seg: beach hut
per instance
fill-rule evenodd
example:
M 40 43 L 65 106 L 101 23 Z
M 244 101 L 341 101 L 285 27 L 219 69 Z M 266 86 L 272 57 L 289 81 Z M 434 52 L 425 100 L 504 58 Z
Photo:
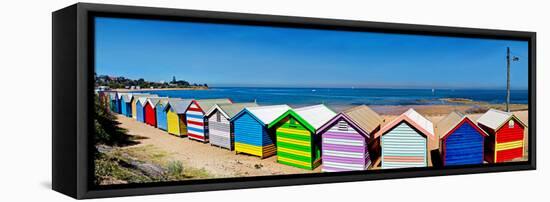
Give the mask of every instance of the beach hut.
M 116 113 L 120 113 L 118 101 L 117 94 L 116 92 L 108 92 L 108 97 L 109 99 L 106 106 L 108 106 L 111 111 Z
M 481 164 L 483 163 L 484 145 L 484 139 L 488 135 L 469 118 L 458 112 L 452 112 L 435 125 L 435 131 L 436 137 L 439 137 L 439 149 L 441 156 L 443 166 L 456 165 Z
M 150 94 L 132 93 L 131 95 L 130 93 L 131 104 L 132 118 L 137 119 L 138 117 L 137 113 L 138 111 L 138 107 L 136 105 L 140 97 L 144 97 L 151 96 Z
M 106 91 L 99 91 L 98 94 L 99 104 L 106 109 L 112 111 L 110 107 L 110 92 Z
M 309 106 L 295 109 L 290 109 L 276 119 L 268 125 L 268 129 L 274 130 L 276 135 L 277 157 L 277 162 L 283 164 L 305 169 L 312 170 L 321 164 L 321 151 L 320 138 L 316 136 L 317 130 L 324 124 L 334 117 L 337 114 L 321 103 L 320 105 Z
M 168 102 L 171 100 L 182 100 L 178 98 L 163 98 L 165 99 L 160 99 L 156 106 L 155 107 L 156 116 L 157 120 L 157 128 L 167 131 L 167 114 L 166 107 L 168 106 Z
M 173 99 L 169 99 L 165 107 L 167 123 L 167 132 L 173 135 L 182 137 L 187 136 L 187 130 L 186 123 L 185 112 L 193 100 Z
M 259 106 L 255 103 L 235 103 L 231 104 L 217 104 L 212 107 L 206 114 L 208 121 L 208 128 L 209 140 L 210 144 L 225 148 L 232 150 L 234 149 L 234 133 L 233 126 L 229 120 L 246 107 L 254 107 Z
M 343 111 L 339 113 L 333 118 L 325 124 L 318 130 L 318 134 L 321 138 L 322 172 L 334 172 L 360 170 L 367 170 L 372 164 L 372 159 L 376 159 L 379 156 L 378 145 L 374 143 L 374 135 L 380 128 L 384 121 L 381 116 L 366 105 L 360 105 Z
M 195 140 L 203 142 L 208 142 L 208 119 L 205 118 L 205 113 L 216 104 L 228 104 L 232 103 L 230 99 L 202 99 L 200 100 L 193 100 L 189 106 L 185 113 L 187 126 L 187 134 L 189 138 Z
M 144 107 L 147 101 L 148 97 L 139 97 L 137 98 L 136 107 L 136 120 L 140 122 L 145 122 L 144 109 Z
M 477 120 L 478 125 L 489 135 L 485 140 L 485 160 L 491 163 L 496 163 L 510 161 L 516 159 L 523 158 L 524 150 L 524 131 L 527 126 L 512 113 L 491 109 L 490 109 Z
M 151 97 L 146 100 L 143 111 L 144 115 L 144 119 L 145 123 L 151 126 L 156 127 L 157 127 L 157 118 L 155 108 L 160 101 L 160 100 L 164 99 L 168 99 L 164 97 Z
M 257 156 L 264 158 L 274 155 L 276 152 L 275 139 L 273 131 L 268 131 L 267 125 L 272 122 L 291 108 L 287 105 L 272 105 L 270 106 L 247 107 L 233 117 L 230 121 L 234 125 L 235 147 L 236 153 L 244 153 Z
M 131 94 L 125 93 L 119 93 L 120 111 L 121 114 L 127 117 L 131 117 L 132 115 L 131 98 Z
M 428 145 L 430 141 L 435 141 L 435 136 L 432 122 L 427 119 L 413 109 L 410 109 L 384 126 L 382 128 L 376 135 L 381 137 L 381 147 L 382 151 L 381 160 L 381 165 L 382 169 L 417 167 L 424 167 L 428 166 Z

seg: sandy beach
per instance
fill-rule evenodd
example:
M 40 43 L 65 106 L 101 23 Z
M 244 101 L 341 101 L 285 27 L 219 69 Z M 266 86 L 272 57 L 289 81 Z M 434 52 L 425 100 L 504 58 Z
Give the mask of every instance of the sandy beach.
M 305 173 L 320 172 L 320 166 L 312 171 L 297 168 L 277 163 L 275 156 L 263 159 L 257 157 L 240 154 L 238 155 L 231 151 L 195 141 L 186 138 L 182 138 L 171 135 L 164 131 L 139 122 L 134 119 L 119 115 L 116 115 L 122 127 L 128 130 L 128 134 L 137 137 L 138 144 L 126 147 L 120 149 L 141 149 L 145 148 L 159 150 L 166 153 L 167 158 L 173 161 L 181 161 L 185 167 L 203 170 L 209 174 L 209 177 L 221 178 L 226 177 L 241 177 L 252 176 L 293 174 Z M 528 111 L 518 111 L 513 113 L 525 123 L 528 124 Z M 441 115 L 427 115 L 426 117 L 435 124 L 445 116 L 440 112 Z M 385 114 L 386 124 L 398 115 Z M 478 119 L 482 114 L 469 114 L 468 116 L 474 121 Z M 435 150 L 438 146 L 437 142 L 430 142 L 429 150 Z M 374 170 L 380 160 L 374 160 Z M 431 155 L 428 158 L 430 166 L 432 166 Z M 435 107 L 441 111 L 442 107 Z M 456 109 L 454 106 L 450 109 Z M 527 136 L 527 129 L 525 133 Z
M 124 116 L 116 115 L 122 127 L 128 130 L 129 135 L 138 136 L 138 144 L 124 148 L 148 147 L 151 148 L 151 146 L 157 149 L 164 150 L 168 155 L 170 159 L 181 161 L 185 167 L 191 167 L 197 169 L 203 169 L 213 177 L 219 178 L 228 177 L 239 177 L 269 175 L 296 174 L 302 173 L 321 172 L 319 167 L 313 171 L 301 169 L 277 163 L 275 155 L 265 159 L 261 159 L 257 157 L 240 154 L 238 155 L 231 151 L 206 144 L 191 140 L 187 138 L 182 138 L 171 135 L 164 131 L 145 124 Z

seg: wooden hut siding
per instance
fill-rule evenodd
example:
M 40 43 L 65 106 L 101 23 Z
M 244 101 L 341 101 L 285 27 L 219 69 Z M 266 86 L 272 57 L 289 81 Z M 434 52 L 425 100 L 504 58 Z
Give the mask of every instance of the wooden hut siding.
M 128 117 L 129 116 L 128 113 L 129 112 L 128 107 L 129 105 L 124 101 L 125 99 L 123 96 L 120 100 L 120 114 L 121 114 Z
M 180 115 L 175 112 L 171 109 L 168 109 L 166 115 L 167 113 L 167 123 L 168 133 L 178 136 L 187 136 L 187 130 L 185 122 L 185 118 L 184 115 Z
M 371 162 L 367 148 L 367 145 L 365 137 L 352 127 L 350 125 L 347 121 L 341 120 L 327 131 L 322 134 L 322 171 L 327 172 L 352 171 L 355 170 L 365 170 L 370 166 Z
M 382 136 L 381 140 L 382 148 L 382 162 L 381 164 L 383 169 L 394 168 L 419 167 L 427 167 L 427 139 L 405 122 L 403 122 Z
M 137 99 L 132 99 L 131 106 L 132 115 L 130 116 L 134 119 L 137 119 L 137 109 L 136 105 L 137 103 Z
M 235 151 L 238 153 L 244 153 L 257 156 L 264 158 L 274 155 L 276 150 L 274 142 L 270 136 L 265 125 L 259 122 L 248 113 L 244 113 L 234 121 L 235 147 Z
M 138 101 L 136 104 L 136 120 L 140 122 L 144 122 L 144 108 L 141 102 Z
M 111 111 L 117 113 L 119 113 L 118 105 L 116 97 L 112 98 L 110 98 L 109 106 Z
M 476 126 L 469 122 L 463 122 L 457 129 L 453 131 L 444 139 L 443 139 L 441 144 L 442 150 L 443 165 L 447 166 L 451 165 L 482 164 L 484 151 L 483 147 L 484 143 L 484 135 L 482 134 L 475 128 Z
M 145 123 L 151 126 L 157 127 L 156 112 L 154 108 L 151 104 L 150 102 L 146 102 L 143 113 L 144 113 L 144 115 Z
M 167 130 L 167 114 L 165 110 L 166 109 L 166 105 L 162 103 L 160 103 L 155 107 L 155 111 L 157 120 L 157 128 L 164 130 Z
M 208 119 L 209 142 L 213 145 L 219 146 L 233 151 L 233 136 L 231 133 L 231 128 L 230 123 L 218 110 Z
M 496 133 L 495 137 L 495 143 L 494 147 L 495 153 L 495 162 L 504 162 L 523 157 L 524 144 L 523 139 L 524 141 L 524 127 L 520 124 L 514 119 L 510 119 L 513 123 L 513 127 L 510 127 L 509 123 L 504 124 Z
M 312 169 L 320 164 L 320 152 L 319 148 L 313 145 L 313 135 L 308 129 L 294 118 L 290 117 L 279 126 L 276 129 L 277 161 L 280 163 L 306 169 Z
M 207 142 L 208 140 L 206 133 L 207 128 L 206 127 L 207 119 L 205 119 L 203 111 L 194 101 L 189 107 L 189 108 L 186 113 L 187 125 L 187 133 L 190 139 L 198 140 L 203 142 Z
M 527 126 L 511 113 L 492 109 L 489 110 L 476 121 L 482 129 L 490 135 L 485 140 L 485 160 L 491 163 L 495 163 L 504 162 L 520 158 L 522 158 L 524 154 L 524 131 Z

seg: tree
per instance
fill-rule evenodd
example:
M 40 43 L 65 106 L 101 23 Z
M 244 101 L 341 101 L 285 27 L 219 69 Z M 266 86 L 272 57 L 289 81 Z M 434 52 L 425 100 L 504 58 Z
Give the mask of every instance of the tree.
M 176 77 L 174 75 L 171 83 L 176 83 Z

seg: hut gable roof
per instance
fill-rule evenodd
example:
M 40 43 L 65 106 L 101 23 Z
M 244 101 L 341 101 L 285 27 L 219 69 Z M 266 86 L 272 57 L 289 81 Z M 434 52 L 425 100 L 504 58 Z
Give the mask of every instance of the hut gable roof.
M 233 102 L 229 99 L 225 98 L 223 99 L 205 99 L 195 100 L 195 103 L 201 108 L 203 112 L 207 112 L 208 111 L 214 106 L 217 104 L 230 104 Z
M 157 104 L 157 105 L 161 104 L 163 105 L 167 105 L 169 101 L 172 101 L 170 100 L 174 101 L 179 100 L 183 100 L 180 98 L 162 98 L 164 99 L 160 99 L 158 103 Z
M 320 128 L 320 127 L 331 119 L 336 115 L 336 113 L 323 104 L 319 104 L 321 105 L 316 105 L 305 107 L 295 109 L 295 112 L 298 114 L 306 121 L 316 130 Z
M 490 109 L 477 120 L 478 123 L 490 128 L 495 131 L 499 129 L 512 118 L 516 120 L 516 122 L 519 122 L 523 127 L 527 126 L 522 122 L 512 113 L 502 111 L 493 109 Z
M 371 137 L 370 133 L 365 130 L 358 125 L 346 115 L 344 113 L 340 112 L 330 120 L 318 129 L 316 133 L 319 134 L 321 134 L 327 131 L 328 130 L 340 121 L 342 120 L 347 122 L 351 127 L 359 132 L 359 134 L 365 137 L 369 138 Z
M 297 119 L 301 123 L 309 130 L 312 132 L 316 132 L 322 125 L 334 117 L 337 114 L 324 105 L 320 105 L 316 105 L 310 106 L 294 109 L 289 109 L 271 122 L 268 126 L 269 128 L 274 126 L 278 124 L 282 120 L 288 116 L 291 116 Z
M 131 99 L 129 94 L 123 94 L 119 93 L 118 96 L 119 94 L 119 99 L 125 101 L 123 102 L 128 103 L 132 100 Z
M 230 104 L 217 104 L 212 107 L 206 114 L 208 115 L 206 116 L 210 116 L 217 110 L 219 110 L 226 119 L 230 119 L 232 118 L 245 108 L 248 107 L 255 107 L 260 106 L 256 104 L 258 103 L 234 103 Z
M 381 125 L 385 120 L 376 112 L 369 107 L 365 105 L 359 105 L 361 106 L 354 107 L 343 111 L 342 113 L 354 122 L 362 129 L 370 134 L 371 133 L 379 127 L 381 126 Z
M 112 100 L 114 100 L 118 98 L 118 99 L 121 97 L 118 96 L 116 92 L 108 92 L 109 98 Z
M 145 106 L 146 103 L 149 98 L 158 97 L 157 95 L 147 95 L 141 96 L 142 95 L 136 97 L 137 101 L 138 102 L 143 106 Z
M 148 103 L 152 106 L 153 110 L 159 102 L 164 99 L 165 100 L 169 98 L 163 97 L 150 97 L 148 98 L 147 99 L 146 103 Z
M 174 112 L 175 112 L 178 114 L 184 114 L 189 106 L 190 106 L 193 100 L 183 99 L 170 99 L 167 105 L 170 107 L 166 107 L 166 110 L 172 108 Z
M 487 137 L 487 133 L 486 133 L 474 124 L 475 123 L 471 120 L 465 115 L 459 112 L 453 111 L 445 117 L 438 122 L 435 126 L 435 131 L 436 137 L 442 139 L 446 137 L 448 135 L 460 125 L 463 123 L 467 123 L 472 125 L 479 133 Z
M 140 102 L 141 101 L 142 103 L 146 100 L 142 99 L 140 101 L 140 98 L 153 97 L 157 97 L 159 96 L 148 94 L 130 94 L 131 96 L 131 100 L 136 100 L 136 102 Z
M 378 137 L 384 134 L 392 129 L 396 126 L 403 121 L 407 122 L 408 123 L 418 130 L 424 135 L 431 139 L 435 139 L 435 136 L 433 128 L 433 123 L 423 116 L 411 108 L 387 124 L 377 133 L 376 133 L 375 137 Z
M 270 123 L 284 113 L 290 109 L 291 109 L 288 105 L 284 104 L 286 105 L 274 105 L 266 106 L 250 107 L 246 107 L 240 112 L 231 119 L 232 121 L 237 118 L 241 115 L 248 112 L 249 113 L 256 119 L 261 123 L 264 125 L 266 125 Z

